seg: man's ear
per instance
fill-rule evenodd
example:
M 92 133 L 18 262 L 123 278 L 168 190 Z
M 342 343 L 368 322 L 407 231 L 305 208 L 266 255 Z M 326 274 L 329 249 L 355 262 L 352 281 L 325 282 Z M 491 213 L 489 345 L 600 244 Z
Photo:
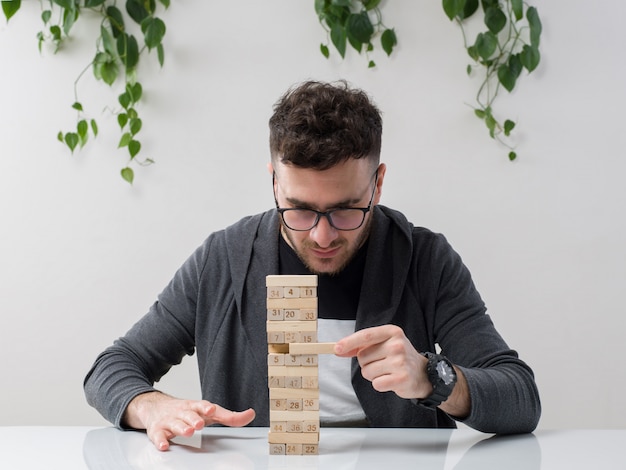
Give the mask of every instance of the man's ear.
M 273 166 L 271 162 L 271 161 L 267 163 L 267 168 L 270 175 L 272 175 L 274 172 Z

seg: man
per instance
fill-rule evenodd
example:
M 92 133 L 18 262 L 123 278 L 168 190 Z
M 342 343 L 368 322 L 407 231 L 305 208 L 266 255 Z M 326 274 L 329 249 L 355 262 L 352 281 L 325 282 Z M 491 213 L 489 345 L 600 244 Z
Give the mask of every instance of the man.
M 269 403 L 267 390 L 265 276 L 269 274 L 319 274 L 319 340 L 336 341 L 335 356 L 320 366 L 320 413 L 323 425 L 354 425 L 388 427 L 455 427 L 455 419 L 484 432 L 513 433 L 534 431 L 540 415 L 540 401 L 531 369 L 508 347 L 495 329 L 463 263 L 441 235 L 411 225 L 401 213 L 379 205 L 387 166 L 380 162 L 382 123 L 379 111 L 362 91 L 350 88 L 345 82 L 333 83 L 306 82 L 288 91 L 277 103 L 270 121 L 270 172 L 277 209 L 243 219 L 224 230 L 212 234 L 182 266 L 147 314 L 127 333 L 99 356 L 85 380 L 86 399 L 114 424 L 122 428 L 145 429 L 157 449 L 166 450 L 172 437 L 190 435 L 208 424 L 269 426 Z M 181 400 L 156 391 L 152 384 L 194 350 L 197 354 L 203 400 Z

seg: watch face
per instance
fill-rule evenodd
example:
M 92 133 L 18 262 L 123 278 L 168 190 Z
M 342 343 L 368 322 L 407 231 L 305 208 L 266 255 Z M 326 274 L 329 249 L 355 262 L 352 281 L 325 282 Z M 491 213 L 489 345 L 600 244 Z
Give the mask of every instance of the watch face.
M 436 368 L 438 375 L 444 383 L 445 385 L 449 385 L 453 383 L 456 377 L 455 374 L 454 369 L 450 367 L 448 363 L 444 361 L 438 361 Z

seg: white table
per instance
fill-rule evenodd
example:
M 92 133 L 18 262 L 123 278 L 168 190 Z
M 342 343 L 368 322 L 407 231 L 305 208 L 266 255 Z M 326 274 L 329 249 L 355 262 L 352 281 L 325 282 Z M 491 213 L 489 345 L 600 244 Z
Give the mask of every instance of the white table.
M 178 470 L 195 469 L 211 470 L 292 469 L 296 468 L 342 470 L 397 470 L 401 469 L 426 470 L 531 470 L 540 469 L 589 470 L 626 469 L 626 458 L 623 451 L 626 446 L 626 430 L 542 430 L 529 435 L 509 436 L 495 436 L 468 430 L 322 428 L 320 438 L 320 456 L 272 456 L 268 455 L 267 428 L 207 428 L 190 439 L 181 439 L 166 452 L 158 452 L 143 433 L 119 431 L 113 428 L 69 427 L 0 427 L 0 468 L 9 470 L 54 469 L 117 469 L 174 469 Z

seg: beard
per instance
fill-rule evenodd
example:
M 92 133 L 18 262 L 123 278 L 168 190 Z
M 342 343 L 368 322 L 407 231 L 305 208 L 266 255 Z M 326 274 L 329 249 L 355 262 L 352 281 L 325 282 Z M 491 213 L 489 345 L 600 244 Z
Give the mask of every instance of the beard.
M 294 251 L 298 257 L 310 272 L 318 275 L 322 274 L 332 276 L 336 275 L 342 271 L 350 262 L 368 238 L 371 230 L 372 216 L 366 218 L 364 225 L 360 228 L 360 232 L 356 238 L 351 242 L 341 237 L 331 243 L 326 249 L 342 249 L 337 255 L 331 258 L 319 258 L 313 255 L 311 250 L 322 248 L 316 243 L 308 238 L 297 243 L 293 236 L 293 232 L 289 228 L 285 227 L 281 219 L 281 234 Z

